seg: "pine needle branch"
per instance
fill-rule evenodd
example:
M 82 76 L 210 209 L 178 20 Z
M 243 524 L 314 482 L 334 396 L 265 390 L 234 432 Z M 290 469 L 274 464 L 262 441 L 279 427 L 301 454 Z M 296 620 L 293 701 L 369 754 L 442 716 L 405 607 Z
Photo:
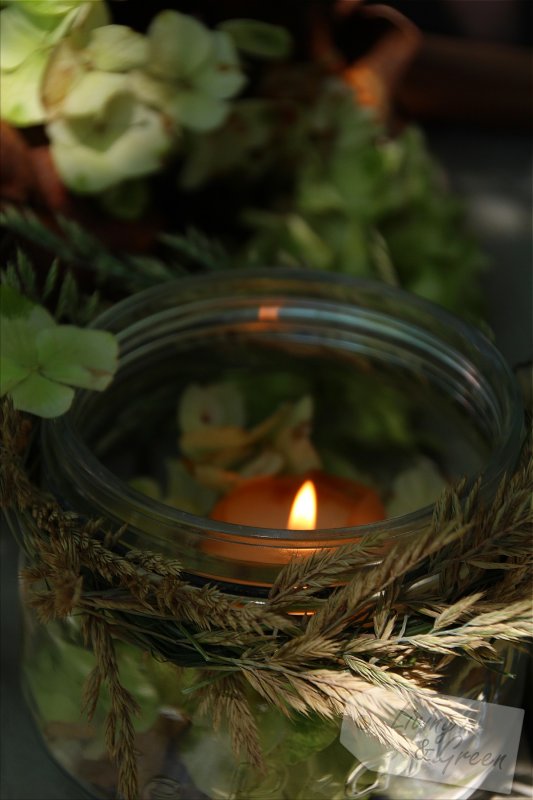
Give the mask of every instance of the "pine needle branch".
M 183 257 L 194 266 L 198 266 L 213 271 L 230 268 L 231 264 L 229 255 L 219 240 L 210 238 L 196 228 L 189 227 L 183 235 L 162 233 L 158 238 L 160 242 Z
M 16 237 L 33 242 L 56 256 L 63 264 L 93 273 L 98 284 L 104 285 L 110 282 L 119 285 L 122 289 L 132 292 L 171 280 L 184 274 L 185 270 L 176 260 L 163 261 L 153 256 L 138 256 L 123 252 L 117 254 L 111 250 L 99 239 L 74 221 L 58 215 L 55 221 L 61 233 L 55 233 L 29 209 L 21 210 L 12 206 L 3 209 L 0 213 L 0 225 L 13 233 Z

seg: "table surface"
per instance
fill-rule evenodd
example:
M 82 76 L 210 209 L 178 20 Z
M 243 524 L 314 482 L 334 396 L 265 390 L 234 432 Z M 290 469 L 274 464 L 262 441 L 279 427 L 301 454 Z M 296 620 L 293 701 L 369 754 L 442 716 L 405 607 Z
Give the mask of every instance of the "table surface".
M 485 286 L 489 309 L 489 318 L 496 335 L 496 343 L 513 366 L 533 358 L 532 298 L 533 294 L 531 210 L 531 149 L 529 137 L 524 134 L 452 129 L 448 131 L 441 129 L 427 132 L 431 148 L 444 166 L 451 184 L 465 199 L 471 223 L 492 263 Z M 6 529 L 0 538 L 1 572 L 1 658 L 0 685 L 1 739 L 0 800 L 84 800 L 88 797 L 48 755 L 26 709 L 19 684 L 19 659 L 21 636 L 17 592 L 17 549 Z M 530 797 L 522 775 L 510 797 Z M 527 763 L 527 745 L 523 735 L 522 764 Z

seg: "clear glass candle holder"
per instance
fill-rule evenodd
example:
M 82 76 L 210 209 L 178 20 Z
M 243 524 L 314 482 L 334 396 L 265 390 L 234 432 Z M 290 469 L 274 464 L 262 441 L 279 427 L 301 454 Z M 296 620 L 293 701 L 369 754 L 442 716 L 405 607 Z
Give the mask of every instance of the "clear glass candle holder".
M 514 379 L 500 354 L 481 333 L 439 308 L 405 292 L 376 283 L 302 271 L 279 270 L 221 273 L 164 284 L 123 301 L 98 318 L 93 326 L 116 332 L 120 345 L 120 367 L 113 384 L 103 393 L 79 392 L 69 414 L 44 424 L 42 429 L 43 481 L 66 507 L 126 529 L 125 542 L 174 557 L 184 565 L 187 579 L 199 586 L 214 583 L 229 595 L 260 604 L 284 562 L 323 547 L 333 548 L 385 529 L 391 543 L 429 525 L 432 505 L 376 523 L 350 528 L 305 531 L 242 526 L 188 513 L 140 494 L 129 483 L 140 472 L 159 478 L 162 459 L 177 447 L 176 401 L 188 385 L 234 380 L 257 386 L 257 407 L 276 396 L 276 386 L 306 387 L 315 400 L 314 439 L 319 450 L 357 465 L 366 464 L 377 480 L 388 481 L 391 468 L 402 463 L 402 434 L 379 417 L 380 397 L 398 411 L 419 451 L 430 455 L 448 481 L 481 478 L 482 494 L 490 499 L 503 475 L 515 465 L 523 434 L 522 411 Z M 137 725 L 138 764 L 143 798 L 280 799 L 343 798 L 378 795 L 390 798 L 424 797 L 425 788 L 393 781 L 374 790 L 353 779 L 358 763 L 339 742 L 338 726 L 300 719 L 291 723 L 256 697 L 252 699 L 264 742 L 268 773 L 261 776 L 232 756 L 227 730 L 215 732 L 209 719 L 200 718 L 193 695 L 185 693 L 195 674 L 186 668 L 178 678 L 171 667 L 136 649 L 119 643 L 119 657 L 128 689 L 137 695 L 142 710 Z M 92 665 L 92 654 L 83 647 L 75 618 L 41 628 L 28 615 L 24 670 L 30 701 L 49 749 L 68 771 L 100 798 L 116 796 L 116 772 L 103 747 L 103 709 L 90 724 L 79 715 L 82 684 Z M 449 677 L 448 692 L 500 700 L 505 687 L 483 668 Z M 470 793 L 445 786 L 442 798 L 466 798 Z M 376 405 L 374 416 L 361 407 L 361 397 Z M 353 423 L 354 437 L 344 435 Z

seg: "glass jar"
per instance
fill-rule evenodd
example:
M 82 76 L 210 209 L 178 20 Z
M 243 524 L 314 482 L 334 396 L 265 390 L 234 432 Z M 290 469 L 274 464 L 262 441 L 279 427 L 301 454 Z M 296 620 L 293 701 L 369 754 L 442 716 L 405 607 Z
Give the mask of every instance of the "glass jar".
M 129 482 L 140 471 L 157 476 L 162 459 L 176 447 L 175 402 L 189 383 L 212 383 L 230 378 L 256 387 L 257 412 L 280 398 L 278 393 L 310 391 L 316 402 L 316 443 L 328 456 L 326 463 L 367 463 L 377 480 L 387 481 L 391 463 L 402 463 L 405 436 L 436 461 L 447 480 L 482 477 L 482 494 L 491 498 L 503 474 L 513 468 L 520 448 L 523 422 L 515 381 L 501 356 L 479 332 L 428 302 L 381 284 L 299 271 L 274 270 L 215 274 L 164 284 L 123 301 L 95 320 L 94 326 L 116 332 L 120 345 L 120 367 L 113 384 L 103 393 L 79 392 L 69 414 L 44 424 L 42 429 L 43 481 L 65 506 L 127 528 L 125 540 L 132 545 L 173 556 L 185 566 L 188 580 L 199 586 L 215 583 L 229 595 L 260 604 L 283 564 L 292 557 L 349 542 L 385 528 L 392 542 L 428 525 L 433 509 L 431 505 L 368 526 L 308 532 L 245 527 L 190 514 L 139 494 Z M 269 770 L 263 776 L 232 757 L 229 735 L 199 715 L 194 696 L 185 692 L 197 675 L 192 667 L 179 672 L 129 644 L 117 644 L 122 678 L 142 708 L 135 728 L 142 798 L 281 800 L 372 796 L 371 777 L 363 789 L 355 758 L 339 743 L 339 726 L 301 717 L 288 721 L 256 697 L 252 697 Z M 29 698 L 49 749 L 63 766 L 99 797 L 116 796 L 116 772 L 104 749 L 105 696 L 91 724 L 80 716 L 82 685 L 93 665 L 91 654 L 83 645 L 75 618 L 41 627 L 28 617 L 24 668 Z M 453 693 L 502 700 L 503 684 L 480 668 L 449 677 Z M 376 791 L 387 798 L 413 797 L 426 789 L 394 779 L 385 787 L 381 779 Z M 468 797 L 470 793 L 445 786 L 442 798 Z M 354 439 L 345 437 L 353 419 Z

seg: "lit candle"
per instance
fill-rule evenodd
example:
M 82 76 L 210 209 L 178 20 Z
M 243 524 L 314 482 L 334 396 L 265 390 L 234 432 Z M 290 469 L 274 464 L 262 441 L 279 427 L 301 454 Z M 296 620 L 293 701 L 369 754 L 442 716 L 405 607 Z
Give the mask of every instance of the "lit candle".
M 375 522 L 385 518 L 385 510 L 378 495 L 372 488 L 351 480 L 327 475 L 318 469 L 303 476 L 272 476 L 250 479 L 221 499 L 212 510 L 211 517 L 220 521 L 256 527 L 298 530 L 345 528 Z
M 293 530 L 311 530 L 316 527 L 317 507 L 316 491 L 313 481 L 307 480 L 302 485 L 297 493 L 292 505 L 287 524 L 288 529 Z

